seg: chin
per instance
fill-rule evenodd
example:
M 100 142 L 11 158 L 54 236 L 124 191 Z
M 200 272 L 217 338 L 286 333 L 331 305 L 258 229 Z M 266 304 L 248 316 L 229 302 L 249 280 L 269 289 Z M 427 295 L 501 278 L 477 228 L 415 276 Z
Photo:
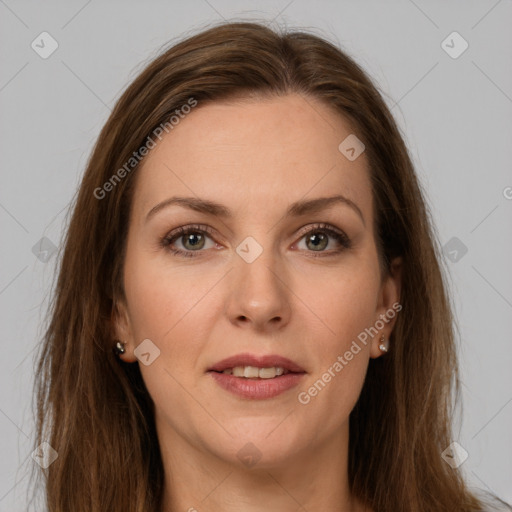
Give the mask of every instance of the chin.
M 306 438 L 292 425 L 285 425 L 286 419 L 283 423 L 286 413 L 278 417 L 244 417 L 235 422 L 225 425 L 226 429 L 231 435 L 225 435 L 221 443 L 210 440 L 212 447 L 217 454 L 228 463 L 249 469 L 269 469 L 278 467 L 286 464 L 308 445 Z

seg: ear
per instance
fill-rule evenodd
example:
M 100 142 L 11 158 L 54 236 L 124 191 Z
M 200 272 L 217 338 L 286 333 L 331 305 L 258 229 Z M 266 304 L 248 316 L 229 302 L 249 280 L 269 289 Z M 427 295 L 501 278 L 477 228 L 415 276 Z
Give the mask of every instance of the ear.
M 379 357 L 385 354 L 379 347 L 383 336 L 389 351 L 392 350 L 389 340 L 395 324 L 398 315 L 402 307 L 400 300 L 402 269 L 402 257 L 397 257 L 391 261 L 389 271 L 382 281 L 378 299 L 375 321 L 375 327 L 379 333 L 373 337 L 371 346 L 370 357 L 375 358 Z
M 114 344 L 115 346 L 116 341 L 120 341 L 125 344 L 125 353 L 118 356 L 123 361 L 129 363 L 138 361 L 134 354 L 134 341 L 129 312 L 124 300 L 115 300 L 111 316 L 111 322 L 114 338 L 115 339 Z

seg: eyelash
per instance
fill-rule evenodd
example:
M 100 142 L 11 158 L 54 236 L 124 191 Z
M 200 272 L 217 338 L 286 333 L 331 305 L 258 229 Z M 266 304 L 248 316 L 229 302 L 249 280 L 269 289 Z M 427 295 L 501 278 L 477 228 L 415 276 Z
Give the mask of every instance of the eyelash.
M 205 252 L 200 250 L 196 251 L 185 251 L 173 248 L 172 244 L 181 237 L 193 233 L 213 235 L 214 231 L 207 226 L 195 224 L 178 228 L 167 235 L 161 241 L 161 246 L 177 256 L 190 257 L 198 257 L 200 252 Z M 321 223 L 312 226 L 306 231 L 301 233 L 299 240 L 312 233 L 318 232 L 322 232 L 334 239 L 341 245 L 342 249 L 333 250 L 329 252 L 321 251 L 315 254 L 315 251 L 306 251 L 312 253 L 311 256 L 316 257 L 326 257 L 341 253 L 343 250 L 352 248 L 352 243 L 345 233 L 327 224 Z

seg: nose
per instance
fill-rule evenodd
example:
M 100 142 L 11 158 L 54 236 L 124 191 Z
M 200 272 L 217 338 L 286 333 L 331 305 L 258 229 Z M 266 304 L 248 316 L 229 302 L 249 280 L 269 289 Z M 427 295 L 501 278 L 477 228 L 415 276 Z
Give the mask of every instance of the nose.
M 264 250 L 256 260 L 249 263 L 236 256 L 234 268 L 230 275 L 231 292 L 228 300 L 226 309 L 229 320 L 238 327 L 248 328 L 263 332 L 270 332 L 281 329 L 289 322 L 291 314 L 290 298 L 292 294 L 286 282 L 287 281 L 284 269 L 279 265 L 271 251 Z

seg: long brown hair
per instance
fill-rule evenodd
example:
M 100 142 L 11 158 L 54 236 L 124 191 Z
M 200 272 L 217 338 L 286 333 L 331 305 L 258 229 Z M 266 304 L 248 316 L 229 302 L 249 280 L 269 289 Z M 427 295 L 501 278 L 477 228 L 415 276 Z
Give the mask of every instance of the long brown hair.
M 154 409 L 137 364 L 124 364 L 113 355 L 112 311 L 123 294 L 122 272 L 129 215 L 137 165 L 126 169 L 126 163 L 148 140 L 148 136 L 192 98 L 199 104 L 248 95 L 276 96 L 294 93 L 317 99 L 352 122 L 366 149 L 373 189 L 377 241 L 384 269 L 395 256 L 403 257 L 401 303 L 403 307 L 391 338 L 392 351 L 384 358 L 371 361 L 361 396 L 350 418 L 349 478 L 352 492 L 377 512 L 468 512 L 481 510 L 481 502 L 469 492 L 458 469 L 452 469 L 440 456 L 451 441 L 452 408 L 460 395 L 451 308 L 440 263 L 440 253 L 425 200 L 404 142 L 392 116 L 371 80 L 353 60 L 325 39 L 303 32 L 279 33 L 261 24 L 240 22 L 218 24 L 171 47 L 150 63 L 122 95 L 100 134 L 82 180 L 65 238 L 59 271 L 36 370 L 37 445 L 46 440 L 59 456 L 43 473 L 48 512 L 139 512 L 158 511 L 162 503 L 163 469 L 153 417 Z M 111 179 L 125 165 L 122 179 Z

